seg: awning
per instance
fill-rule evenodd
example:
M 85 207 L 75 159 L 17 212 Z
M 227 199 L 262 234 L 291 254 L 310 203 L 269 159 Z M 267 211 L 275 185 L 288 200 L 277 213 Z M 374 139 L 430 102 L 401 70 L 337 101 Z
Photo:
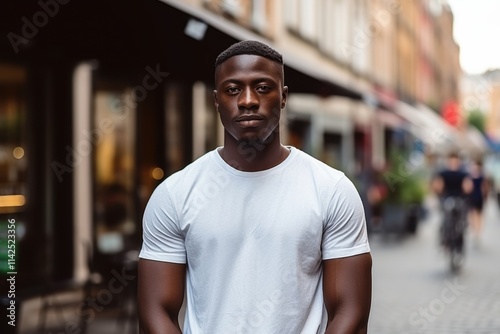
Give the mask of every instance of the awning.
M 450 125 L 441 117 L 435 112 L 428 108 L 427 106 L 421 104 L 417 106 L 419 110 L 423 111 L 422 115 L 427 116 L 437 122 L 442 123 L 451 131 L 453 132 L 457 140 L 455 144 L 458 151 L 471 158 L 478 157 L 485 154 L 489 150 L 487 141 L 486 139 L 477 128 L 467 124 L 461 128 L 456 128 Z
M 87 1 L 72 1 L 60 8 L 64 15 L 59 15 L 26 43 L 21 43 L 17 55 L 8 38 L 0 39 L 0 55 L 9 61 L 31 63 L 34 59 L 41 64 L 50 63 L 57 63 L 61 60 L 71 61 L 75 64 L 82 61 L 97 60 L 100 71 L 121 72 L 133 72 L 141 81 L 146 66 L 158 67 L 163 72 L 169 72 L 169 81 L 186 83 L 198 81 L 213 83 L 214 62 L 217 55 L 231 44 L 244 39 L 259 40 L 277 48 L 285 57 L 286 81 L 291 93 L 307 93 L 322 96 L 343 96 L 359 100 L 366 99 L 370 92 L 362 91 L 350 77 L 347 71 L 341 70 L 337 73 L 332 67 L 327 69 L 304 56 L 297 56 L 295 48 L 283 44 L 279 45 L 206 9 L 192 5 L 192 1 L 170 0 L 157 0 L 135 1 L 110 0 L 106 1 L 89 0 Z M 0 11 L 0 33 L 6 36 L 11 32 L 22 35 L 23 26 L 19 18 L 26 14 L 40 11 L 40 7 L 36 2 L 28 0 L 6 2 L 7 10 Z
M 375 114 L 375 120 L 380 124 L 388 128 L 395 129 L 396 129 L 400 128 L 404 126 L 404 119 L 400 116 L 392 111 L 388 111 L 384 109 L 376 109 Z
M 395 109 L 396 113 L 406 120 L 406 129 L 425 144 L 431 153 L 445 155 L 451 152 L 458 152 L 467 157 L 471 158 L 475 158 L 485 154 L 488 150 L 488 145 L 483 135 L 475 128 L 471 126 L 467 126 L 461 129 L 457 129 L 449 124 L 435 112 L 423 104 L 419 104 L 415 107 L 399 101 Z
M 158 0 L 189 15 L 194 18 L 203 22 L 215 29 L 238 41 L 243 40 L 256 40 L 267 44 L 277 49 L 284 56 L 286 71 L 286 82 L 289 86 L 291 92 L 295 92 L 315 94 L 324 96 L 337 95 L 344 96 L 360 100 L 365 98 L 370 94 L 367 92 L 363 92 L 345 82 L 341 82 L 335 77 L 310 61 L 310 59 L 296 55 L 293 49 L 283 46 L 278 47 L 271 41 L 258 34 L 244 28 L 207 10 L 204 10 L 179 0 Z M 221 51 L 228 46 L 227 41 L 218 42 L 217 40 L 212 40 L 211 49 L 216 48 Z M 293 84 L 289 84 L 292 80 Z
M 395 107 L 395 113 L 402 117 L 406 122 L 405 128 L 415 137 L 422 141 L 430 152 L 438 154 L 446 154 L 460 148 L 459 144 L 460 140 L 457 131 L 448 124 L 439 116 L 433 111 L 422 105 L 415 107 L 403 102 L 398 102 Z

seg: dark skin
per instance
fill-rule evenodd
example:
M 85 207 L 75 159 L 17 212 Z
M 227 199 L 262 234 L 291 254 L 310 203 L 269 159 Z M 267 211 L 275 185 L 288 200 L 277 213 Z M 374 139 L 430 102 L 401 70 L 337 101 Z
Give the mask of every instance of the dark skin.
M 289 89 L 283 84 L 283 65 L 263 57 L 252 55 L 240 55 L 229 58 L 216 69 L 214 97 L 215 106 L 219 113 L 224 129 L 224 146 L 219 152 L 222 158 L 233 167 L 243 171 L 258 171 L 272 168 L 285 160 L 289 153 L 288 149 L 281 144 L 279 134 L 279 123 L 281 110 L 285 107 Z M 371 255 L 367 253 L 360 255 L 323 261 L 323 281 L 325 305 L 328 313 L 328 326 L 326 334 L 339 333 L 345 334 L 366 333 L 371 301 Z M 139 276 L 138 297 L 141 334 L 160 334 L 181 333 L 177 319 L 184 297 L 186 266 L 182 264 L 176 264 L 140 259 L 139 264 Z
M 140 258 L 138 270 L 138 304 L 140 327 L 141 334 L 173 334 L 182 333 L 178 321 L 178 315 L 183 302 L 185 285 L 186 265 L 141 259 Z
M 359 255 L 348 257 L 323 261 L 323 283 L 324 301 L 328 316 L 328 326 L 325 334 L 344 334 L 346 333 L 359 334 L 367 333 L 367 327 L 371 304 L 372 287 L 371 276 L 372 259 L 370 253 L 365 253 Z
M 213 93 L 215 106 L 220 115 L 221 121 L 224 127 L 224 146 L 219 152 L 221 156 L 227 163 L 240 170 L 249 172 L 263 170 L 276 166 L 288 156 L 289 150 L 281 145 L 279 134 L 279 123 L 282 110 L 285 106 L 289 88 L 283 85 L 283 66 L 269 59 L 252 55 L 239 55 L 229 59 L 218 67 L 215 74 L 216 88 Z

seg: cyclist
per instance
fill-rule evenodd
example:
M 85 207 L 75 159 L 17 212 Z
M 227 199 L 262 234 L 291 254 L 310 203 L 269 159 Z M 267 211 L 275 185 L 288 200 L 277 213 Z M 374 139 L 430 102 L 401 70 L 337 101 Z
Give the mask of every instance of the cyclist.
M 467 197 L 472 189 L 472 181 L 468 174 L 461 169 L 461 160 L 458 154 L 453 152 L 448 156 L 446 168 L 438 173 L 434 179 L 433 184 L 433 188 L 440 198 L 443 212 L 443 218 L 440 230 L 440 238 L 441 244 L 450 252 L 452 269 L 456 269 L 462 259 L 463 251 L 463 241 L 465 228 L 467 224 Z

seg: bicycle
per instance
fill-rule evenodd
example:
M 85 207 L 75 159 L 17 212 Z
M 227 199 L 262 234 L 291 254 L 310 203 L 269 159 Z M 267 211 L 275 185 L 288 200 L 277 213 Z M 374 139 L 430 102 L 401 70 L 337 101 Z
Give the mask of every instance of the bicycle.
M 464 198 L 458 197 L 447 197 L 442 200 L 443 218 L 441 229 L 441 243 L 447 252 L 450 262 L 450 269 L 454 272 L 458 271 L 462 266 L 464 261 L 464 240 L 467 223 L 467 204 Z

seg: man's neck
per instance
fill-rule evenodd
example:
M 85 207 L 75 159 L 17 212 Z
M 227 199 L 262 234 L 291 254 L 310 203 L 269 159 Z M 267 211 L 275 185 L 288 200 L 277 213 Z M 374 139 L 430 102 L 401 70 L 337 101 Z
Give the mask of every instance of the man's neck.
M 264 144 L 256 141 L 242 142 L 231 140 L 225 140 L 224 146 L 219 152 L 220 155 L 226 163 L 239 170 L 243 171 L 252 172 L 265 170 L 276 166 L 285 160 L 290 152 L 287 148 L 282 145 L 279 140 Z

